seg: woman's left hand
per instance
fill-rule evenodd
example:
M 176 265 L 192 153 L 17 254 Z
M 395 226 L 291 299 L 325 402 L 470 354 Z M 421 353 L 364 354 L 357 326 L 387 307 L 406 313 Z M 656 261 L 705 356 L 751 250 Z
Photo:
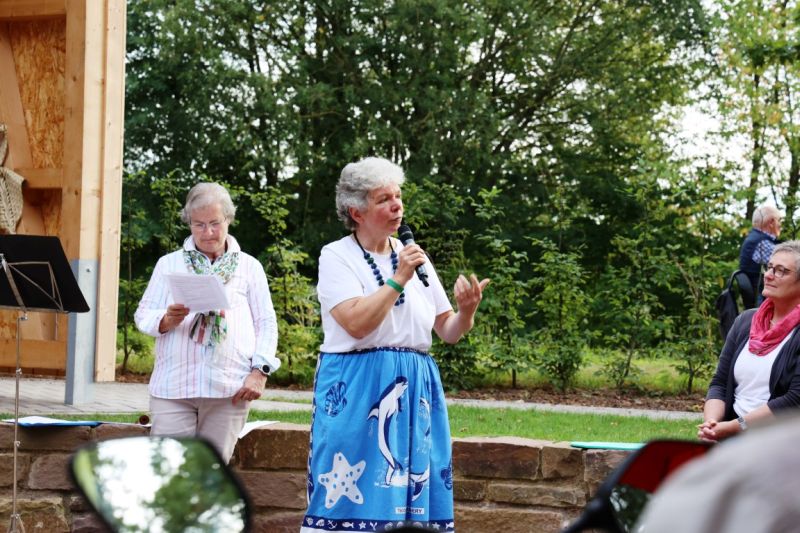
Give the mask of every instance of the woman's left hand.
M 454 285 L 454 294 L 457 304 L 459 313 L 463 313 L 468 316 L 473 316 L 475 313 L 479 304 L 482 299 L 482 293 L 485 287 L 490 283 L 490 279 L 486 278 L 479 282 L 475 274 L 471 275 L 469 281 L 465 276 L 460 274 L 457 279 Z
M 740 432 L 741 428 L 737 420 L 731 420 L 733 421 L 718 422 L 714 422 L 710 424 L 705 423 L 700 425 L 698 435 L 701 440 L 712 441 L 720 441 L 732 436 Z
M 251 401 L 259 399 L 261 396 L 267 381 L 267 377 L 257 370 L 253 370 L 246 377 L 243 385 L 232 398 L 232 402 L 235 406 L 238 401 Z

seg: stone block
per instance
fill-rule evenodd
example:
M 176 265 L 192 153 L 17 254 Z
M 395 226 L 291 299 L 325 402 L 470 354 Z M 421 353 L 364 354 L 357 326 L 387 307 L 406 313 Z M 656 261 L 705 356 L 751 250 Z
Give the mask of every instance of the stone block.
M 232 463 L 243 469 L 306 469 L 308 459 L 309 437 L 310 427 L 306 425 L 279 423 L 253 430 L 244 437 L 238 441 Z
M 13 483 L 13 449 L 12 452 L 0 454 L 0 488 L 11 488 Z M 17 453 L 17 485 L 19 489 L 23 481 L 27 478 L 30 466 L 31 456 L 27 454 Z
M 593 495 L 601 482 L 623 461 L 632 453 L 628 451 L 612 450 L 586 450 L 584 457 L 584 480 L 587 484 L 589 496 Z
M 520 479 L 536 479 L 539 468 L 540 454 L 542 446 L 541 441 L 512 437 L 500 438 L 476 438 L 454 439 L 453 444 L 453 467 L 455 473 L 464 476 L 491 478 Z
M 582 507 L 587 503 L 583 487 L 537 483 L 490 483 L 488 489 L 488 499 L 497 503 L 506 503 L 518 505 L 527 505 L 564 508 L 576 507 Z
M 496 506 L 481 507 L 465 506 L 457 506 L 455 510 L 455 521 L 456 531 L 460 531 L 472 533 L 558 533 L 565 519 L 564 515 L 557 511 L 553 511 Z
M 253 519 L 253 526 L 251 531 L 254 533 L 298 533 L 305 512 L 287 513 L 289 512 L 281 512 L 272 514 L 260 514 Z
M 66 499 L 66 504 L 68 509 L 73 513 L 82 513 L 93 512 L 93 508 L 85 498 L 76 490 L 75 494 L 70 494 Z
M 487 481 L 483 480 L 466 479 L 460 478 L 455 478 L 453 485 L 453 494 L 455 500 L 474 501 L 480 501 L 486 498 L 486 489 Z
M 70 527 L 66 517 L 66 513 L 60 496 L 54 495 L 36 495 L 34 499 L 28 495 L 22 495 L 18 493 L 17 504 L 17 511 L 20 515 L 25 532 L 70 533 Z M 4 527 L 9 524 L 12 510 L 12 501 L 11 496 L 0 498 L 0 522 Z
M 265 507 L 291 509 L 306 509 L 306 472 L 285 472 L 243 471 L 238 474 L 253 504 L 257 508 Z
M 559 442 L 550 444 L 542 447 L 541 458 L 541 471 L 543 479 L 574 478 L 572 477 L 580 478 L 583 474 L 583 456 L 581 450 L 571 447 L 567 442 Z
M 92 428 L 71 426 L 58 427 L 50 426 L 19 428 L 18 436 L 20 443 L 19 452 L 26 453 L 45 451 L 71 451 L 93 440 Z M 0 450 L 6 450 L 13 452 L 12 444 L 13 440 L 13 425 L 0 424 Z
M 115 438 L 148 436 L 151 428 L 143 426 L 126 424 L 103 423 L 95 428 L 95 432 L 96 440 L 106 440 Z
M 27 487 L 31 489 L 42 490 L 74 490 L 75 488 L 69 476 L 68 469 L 71 455 L 67 454 L 50 454 L 36 457 L 31 465 L 27 483 Z
M 72 526 L 71 533 L 112 533 L 112 531 L 95 513 L 80 513 L 72 515 Z

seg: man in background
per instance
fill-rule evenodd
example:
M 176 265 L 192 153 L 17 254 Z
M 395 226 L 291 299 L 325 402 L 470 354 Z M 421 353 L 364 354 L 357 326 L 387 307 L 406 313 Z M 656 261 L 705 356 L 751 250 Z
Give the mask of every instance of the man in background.
M 752 228 L 742 243 L 740 254 L 739 269 L 746 273 L 757 296 L 757 302 L 761 302 L 761 267 L 767 263 L 780 236 L 781 226 L 781 215 L 775 207 L 768 205 L 762 205 L 755 210 L 752 217 Z

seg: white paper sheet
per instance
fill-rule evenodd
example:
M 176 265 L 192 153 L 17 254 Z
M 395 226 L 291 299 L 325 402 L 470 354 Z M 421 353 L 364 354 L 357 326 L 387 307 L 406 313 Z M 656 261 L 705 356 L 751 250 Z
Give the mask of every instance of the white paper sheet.
M 255 421 L 253 422 L 247 422 L 243 427 L 241 431 L 238 436 L 240 439 L 247 435 L 251 431 L 260 427 L 277 423 L 277 421 Z
M 38 416 L 26 416 L 18 418 L 18 422 L 21 427 L 44 426 L 91 426 L 93 427 L 101 424 L 103 422 L 91 420 L 69 420 Z M 11 418 L 12 419 L 3 419 L 2 422 L 14 423 L 15 419 Z
M 193 274 L 174 273 L 166 275 L 174 302 L 181 304 L 189 308 L 191 312 L 196 312 L 200 313 L 230 308 L 221 280 L 216 275 L 201 275 Z

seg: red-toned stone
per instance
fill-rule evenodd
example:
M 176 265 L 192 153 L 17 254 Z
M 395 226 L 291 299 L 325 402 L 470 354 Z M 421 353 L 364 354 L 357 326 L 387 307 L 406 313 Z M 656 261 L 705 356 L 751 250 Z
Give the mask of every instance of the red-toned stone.
M 33 496 L 27 493 L 17 497 L 17 511 L 20 516 L 24 529 L 28 532 L 66 533 L 70 531 L 70 527 L 61 498 L 52 494 L 44 494 Z M 4 527 L 9 524 L 12 508 L 12 498 L 8 497 L 0 497 L 0 522 Z
M 237 475 L 242 481 L 255 507 L 259 508 L 263 507 L 306 510 L 306 474 L 301 472 L 241 471 Z
M 95 513 L 80 513 L 72 515 L 72 524 L 71 533 L 113 533 L 105 524 Z
M 69 460 L 71 456 L 68 454 L 48 454 L 34 459 L 31 465 L 27 483 L 28 488 L 40 490 L 72 490 L 75 488 L 69 476 L 68 471 Z
M 585 470 L 584 473 L 584 479 L 587 484 L 589 495 L 593 495 L 602 481 L 623 461 L 629 456 L 630 451 L 608 450 L 586 450 L 584 457 Z
M 556 533 L 560 531 L 562 524 L 565 520 L 565 515 L 560 512 L 497 506 L 487 506 L 483 507 L 460 507 L 455 510 L 455 530 L 472 533 L 533 533 Z
M 13 452 L 0 454 L 0 488 L 11 488 L 13 481 Z M 22 483 L 27 478 L 30 467 L 31 455 L 27 454 L 17 453 L 17 486 L 20 487 Z
M 103 423 L 95 428 L 95 435 L 97 440 L 106 440 L 114 438 L 146 436 L 150 434 L 150 428 L 145 426 L 130 424 Z
M 305 469 L 307 465 L 310 427 L 306 425 L 279 423 L 253 430 L 237 443 L 234 460 L 231 462 L 243 469 Z
M 453 444 L 453 471 L 462 476 L 493 478 L 522 479 L 536 479 L 538 475 L 540 456 L 542 446 L 541 441 L 512 437 L 503 437 L 499 438 L 476 438 L 454 439 Z
M 583 456 L 581 450 L 570 446 L 569 443 L 560 442 L 546 445 L 542 447 L 541 460 L 541 472 L 544 479 L 570 478 L 575 477 L 581 478 L 583 474 Z
M 453 485 L 454 500 L 475 501 L 481 501 L 486 497 L 487 485 L 487 480 L 479 480 L 456 478 L 455 477 Z
M 252 531 L 255 533 L 298 533 L 304 513 L 300 512 L 293 513 L 281 512 L 280 513 L 264 514 L 260 514 L 254 518 Z
M 562 485 L 539 483 L 513 483 L 491 482 L 488 489 L 488 499 L 494 502 L 511 504 L 561 508 L 580 507 L 584 506 L 586 502 L 584 490 L 573 485 Z

